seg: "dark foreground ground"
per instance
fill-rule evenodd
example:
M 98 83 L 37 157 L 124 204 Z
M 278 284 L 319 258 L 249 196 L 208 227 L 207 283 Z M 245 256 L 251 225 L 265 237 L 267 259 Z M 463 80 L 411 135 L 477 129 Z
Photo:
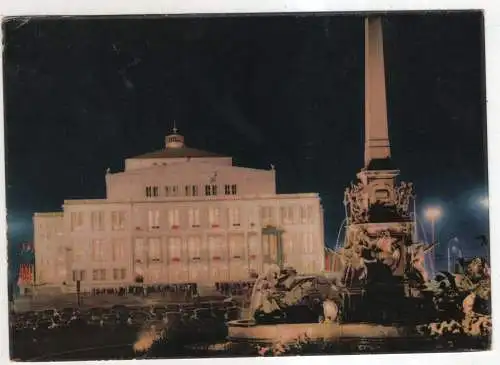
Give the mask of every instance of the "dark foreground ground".
M 134 353 L 133 345 L 137 338 L 141 328 L 132 326 L 99 327 L 91 326 L 83 326 L 79 328 L 63 328 L 55 330 L 40 332 L 17 331 L 13 336 L 11 358 L 23 361 L 60 361 L 128 359 L 155 358 L 237 357 L 244 356 L 261 356 L 272 355 L 274 351 L 266 351 L 265 347 L 249 344 L 232 344 L 227 342 L 223 333 L 214 333 L 202 343 L 194 344 L 188 336 L 188 333 L 173 338 L 168 342 L 158 342 L 146 351 L 142 353 Z M 472 351 L 488 350 L 489 346 L 489 340 L 485 338 L 443 338 L 436 339 L 425 339 L 403 338 L 383 341 L 366 339 L 344 339 L 338 342 L 328 343 L 304 343 L 288 349 L 279 354 L 286 355 L 304 355 L 384 353 Z

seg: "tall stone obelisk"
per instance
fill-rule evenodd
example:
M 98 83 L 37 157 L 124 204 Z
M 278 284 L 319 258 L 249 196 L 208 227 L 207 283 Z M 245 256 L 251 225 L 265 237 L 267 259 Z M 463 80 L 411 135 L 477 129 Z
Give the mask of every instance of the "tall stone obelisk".
M 374 18 L 370 17 L 365 19 L 365 168 L 370 169 L 388 168 L 391 155 L 388 131 L 387 108 L 383 44 L 382 23 L 379 17 Z
M 392 166 L 388 127 L 382 21 L 380 17 L 367 17 L 365 21 L 365 157 L 364 166 L 357 175 L 358 181 L 352 184 L 346 189 L 344 197 L 347 225 L 344 252 L 349 252 L 346 257 L 361 258 L 357 262 L 354 258 L 349 264 L 357 273 L 372 265 L 371 278 L 375 275 L 377 265 L 383 265 L 389 268 L 394 276 L 402 278 L 409 262 L 411 263 L 409 247 L 413 244 L 411 237 L 413 223 L 412 218 L 412 201 L 414 197 L 412 183 L 396 182 L 399 171 Z M 388 278 L 378 277 L 377 281 L 383 281 Z

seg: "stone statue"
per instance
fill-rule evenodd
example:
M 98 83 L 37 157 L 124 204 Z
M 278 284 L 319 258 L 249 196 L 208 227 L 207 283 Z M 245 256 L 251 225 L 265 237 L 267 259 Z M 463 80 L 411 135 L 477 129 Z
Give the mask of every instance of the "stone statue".
M 296 271 L 292 268 L 287 268 L 282 270 L 276 265 L 271 265 L 264 273 L 260 275 L 255 284 L 252 293 L 250 311 L 252 318 L 257 322 L 274 321 L 278 318 L 294 321 L 293 317 L 299 314 L 307 316 L 315 316 L 315 323 L 321 314 L 326 319 L 333 321 L 337 318 L 338 306 L 335 301 L 339 299 L 339 291 L 341 290 L 338 285 L 334 285 L 332 281 L 321 276 L 306 276 L 298 275 Z M 293 311 L 297 307 L 302 307 L 301 311 Z M 328 299 L 332 303 L 324 304 Z

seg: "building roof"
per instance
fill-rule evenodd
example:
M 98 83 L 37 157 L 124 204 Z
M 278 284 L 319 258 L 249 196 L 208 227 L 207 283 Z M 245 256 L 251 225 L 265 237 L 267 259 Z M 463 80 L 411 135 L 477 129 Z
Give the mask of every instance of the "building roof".
M 175 158 L 187 158 L 218 157 L 227 157 L 222 155 L 215 153 L 197 149 L 186 147 L 180 147 L 178 148 L 168 148 L 161 150 L 156 151 L 133 157 L 133 159 L 152 159 Z
M 165 148 L 162 150 L 156 151 L 133 157 L 133 159 L 153 159 L 176 158 L 192 158 L 215 157 L 227 157 L 215 153 L 197 149 L 188 147 L 185 145 L 183 136 L 177 133 L 177 129 L 174 124 L 173 133 L 166 136 L 165 141 Z

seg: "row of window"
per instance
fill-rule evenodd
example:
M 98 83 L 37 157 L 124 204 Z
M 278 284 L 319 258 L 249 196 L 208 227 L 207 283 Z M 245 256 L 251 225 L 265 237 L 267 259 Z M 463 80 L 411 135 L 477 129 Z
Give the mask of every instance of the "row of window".
M 145 186 L 145 195 L 147 198 L 163 196 L 166 197 L 177 197 L 182 195 L 190 197 L 199 195 L 199 189 L 198 185 L 185 185 L 182 193 L 177 185 L 173 185 L 169 186 L 164 186 L 163 195 L 160 191 L 160 187 L 156 186 Z M 214 184 L 208 184 L 204 186 L 204 192 L 205 196 L 218 196 L 218 185 Z M 224 195 L 237 195 L 237 184 L 224 184 Z
M 243 222 L 241 218 L 241 208 L 235 207 L 227 208 L 226 212 L 226 216 L 227 221 L 223 221 L 223 208 L 217 207 L 211 207 L 206 211 L 208 215 L 204 217 L 206 221 L 205 226 L 216 228 L 223 226 L 238 227 L 246 223 L 251 227 L 255 226 L 259 221 L 262 226 L 273 225 L 278 223 L 275 207 L 264 207 L 260 208 L 260 217 L 257 216 L 258 209 L 252 209 L 248 211 L 246 222 Z M 177 229 L 183 227 L 197 228 L 202 226 L 201 217 L 202 208 L 188 208 L 186 209 L 174 208 L 167 210 L 152 209 L 147 211 L 147 222 L 149 230 L 153 230 L 158 229 L 162 226 L 172 229 Z M 313 210 L 311 206 L 286 206 L 280 208 L 279 224 L 283 225 L 300 224 L 307 224 L 314 223 Z M 106 227 L 105 220 L 105 213 L 102 211 L 94 211 L 90 213 L 91 227 L 92 231 L 104 231 Z M 124 230 L 126 226 L 126 219 L 125 212 L 121 211 L 113 211 L 111 214 L 111 230 Z M 74 231 L 80 230 L 83 226 L 84 212 L 71 212 L 71 230 Z M 141 224 L 136 225 L 136 229 L 141 229 Z M 162 222 L 162 215 L 165 215 L 165 221 Z
M 112 277 L 112 280 L 124 280 L 126 277 L 126 268 L 115 268 L 109 271 L 110 275 L 109 280 L 106 274 L 108 270 L 104 269 L 95 269 L 91 271 L 92 275 L 92 281 L 101 281 L 110 280 Z M 87 270 L 72 270 L 72 279 L 74 282 L 78 281 L 88 281 L 87 274 Z
M 105 213 L 102 211 L 92 211 L 90 214 L 90 222 L 92 230 L 97 231 L 104 231 L 106 226 L 105 221 Z M 111 211 L 111 229 L 115 231 L 124 230 L 126 221 L 125 215 L 125 211 Z M 70 217 L 70 227 L 72 231 L 78 230 L 83 226 L 84 222 L 84 212 L 71 212 Z
M 218 207 L 212 207 L 208 209 L 208 223 L 209 227 L 216 228 L 227 224 L 231 227 L 237 227 L 242 226 L 241 209 L 236 207 L 227 209 L 227 222 L 223 222 L 222 217 L 222 209 Z M 312 207 L 300 207 L 298 214 L 295 214 L 295 207 L 280 207 L 280 224 L 284 225 L 299 224 L 308 224 L 314 222 Z M 167 220 L 168 228 L 175 229 L 181 227 L 181 209 L 175 208 L 167 211 Z M 273 207 L 262 207 L 259 222 L 264 226 L 276 224 L 275 212 Z M 196 228 L 201 226 L 200 215 L 200 208 L 189 208 L 187 211 L 187 227 Z M 160 228 L 160 210 L 148 210 L 148 228 L 152 230 Z M 257 219 L 255 212 L 251 211 L 248 217 L 247 222 L 251 227 L 256 225 Z
M 266 235 L 261 239 L 256 235 L 250 235 L 246 243 L 244 234 L 227 236 L 215 235 L 209 236 L 205 242 L 201 236 L 189 236 L 184 240 L 180 237 L 168 237 L 163 243 L 160 237 L 146 238 L 135 238 L 133 246 L 133 253 L 134 261 L 138 264 L 165 262 L 167 255 L 169 261 L 176 262 L 188 260 L 194 261 L 209 260 L 217 261 L 231 259 L 243 259 L 247 258 L 254 259 L 262 255 L 266 256 L 277 257 L 276 237 Z M 121 239 L 113 239 L 108 241 L 94 238 L 91 242 L 90 254 L 93 262 L 116 261 L 126 260 L 128 256 L 125 247 L 125 241 Z M 313 233 L 308 232 L 293 234 L 285 234 L 282 241 L 284 253 L 309 254 L 314 253 L 317 246 Z M 85 261 L 89 253 L 85 246 L 76 244 L 74 248 L 74 258 L 76 262 Z

